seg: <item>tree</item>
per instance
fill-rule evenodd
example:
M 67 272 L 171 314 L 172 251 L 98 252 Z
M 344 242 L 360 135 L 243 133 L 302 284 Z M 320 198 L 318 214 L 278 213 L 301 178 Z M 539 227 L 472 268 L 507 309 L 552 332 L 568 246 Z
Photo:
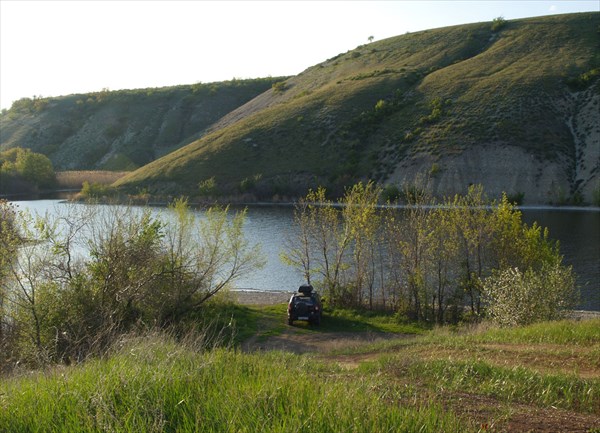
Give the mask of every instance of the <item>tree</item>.
M 171 207 L 170 214 L 158 215 L 150 210 L 124 206 L 70 206 L 55 218 L 20 218 L 21 229 L 28 241 L 20 246 L 19 254 L 9 264 L 7 277 L 2 282 L 2 292 L 10 304 L 10 321 L 18 325 L 17 341 L 12 348 L 19 348 L 22 357 L 28 351 L 36 355 L 31 360 L 80 360 L 93 353 L 102 353 L 120 335 L 142 324 L 164 327 L 180 323 L 217 293 L 232 284 L 237 277 L 264 264 L 257 245 L 250 246 L 243 236 L 244 211 L 231 216 L 228 209 L 211 208 L 199 220 L 184 200 L 179 200 Z
M 308 285 L 312 285 L 311 278 L 316 271 L 313 266 L 312 258 L 315 245 L 315 235 L 316 231 L 315 224 L 315 213 L 311 208 L 311 204 L 305 198 L 301 198 L 295 205 L 293 218 L 296 229 L 295 233 L 289 232 L 286 236 L 285 241 L 285 249 L 280 255 L 281 259 L 285 264 L 300 269 Z
M 15 165 L 17 170 L 21 175 L 25 179 L 39 187 L 48 186 L 52 185 L 56 179 L 51 161 L 44 155 L 25 149 L 18 154 Z
M 33 152 L 28 149 L 23 149 L 17 147 L 0 153 L 0 177 L 2 178 L 3 190 L 7 190 L 8 186 L 25 182 L 31 187 L 36 188 L 52 187 L 55 182 L 55 173 L 51 162 L 45 155 Z
M 11 266 L 16 258 L 18 247 L 21 242 L 21 238 L 16 225 L 17 213 L 14 207 L 6 201 L 0 199 L 0 354 L 1 352 L 0 361 L 9 356 L 10 351 L 8 346 L 10 323 L 8 313 L 7 297 L 6 282 L 10 274 Z
M 445 207 L 434 208 L 431 212 L 429 222 L 431 226 L 430 259 L 431 268 L 432 302 L 431 308 L 435 315 L 435 320 L 439 325 L 446 321 L 445 313 L 448 306 L 451 302 L 458 308 L 461 303 L 457 287 L 460 261 L 459 256 L 460 246 L 459 237 L 455 226 L 451 208 Z
M 507 21 L 501 16 L 500 16 L 493 19 L 491 27 L 492 32 L 496 32 L 500 30 L 506 26 L 507 25 Z
M 369 43 L 373 42 L 374 38 L 374 36 L 369 36 L 368 39 Z
M 365 184 L 360 182 L 347 189 L 342 202 L 342 221 L 352 241 L 353 276 L 352 283 L 354 287 L 352 296 L 356 305 L 362 305 L 363 301 L 364 289 L 366 288 L 370 308 L 373 308 L 375 275 L 375 250 L 378 232 L 380 225 L 380 217 L 377 211 L 377 205 L 382 189 L 370 181 Z
M 301 270 L 307 279 L 323 289 L 327 294 L 332 305 L 346 302 L 352 297 L 345 280 L 345 272 L 349 267 L 347 254 L 351 240 L 351 235 L 348 224 L 343 224 L 341 208 L 327 198 L 326 188 L 320 187 L 316 191 L 311 189 L 295 208 L 295 220 L 299 234 L 290 238 L 286 243 L 286 252 L 282 253 L 283 261 Z
M 451 223 L 456 229 L 459 242 L 459 254 L 461 258 L 461 287 L 468 297 L 471 313 L 477 315 L 481 314 L 481 301 L 480 297 L 481 285 L 481 280 L 486 268 L 486 258 L 487 246 L 491 238 L 492 225 L 489 218 L 488 201 L 481 185 L 471 185 L 465 196 L 455 195 L 453 200 L 447 202 L 451 210 Z

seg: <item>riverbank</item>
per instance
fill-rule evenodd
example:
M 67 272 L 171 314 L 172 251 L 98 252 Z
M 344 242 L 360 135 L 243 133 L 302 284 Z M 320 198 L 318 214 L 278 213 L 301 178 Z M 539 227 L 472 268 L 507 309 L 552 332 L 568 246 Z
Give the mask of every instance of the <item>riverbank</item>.
M 243 305 L 274 305 L 286 303 L 294 292 L 290 291 L 271 291 L 248 289 L 235 289 L 230 292 L 236 303 Z M 575 320 L 585 320 L 600 319 L 600 311 L 580 310 L 574 310 L 569 314 L 568 318 Z

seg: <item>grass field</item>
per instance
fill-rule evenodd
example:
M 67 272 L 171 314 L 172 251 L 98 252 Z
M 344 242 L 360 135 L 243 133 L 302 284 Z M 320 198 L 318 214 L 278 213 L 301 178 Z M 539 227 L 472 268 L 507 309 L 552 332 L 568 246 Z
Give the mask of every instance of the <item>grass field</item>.
M 427 330 L 419 326 L 398 324 L 393 316 L 342 311 L 330 312 L 324 318 L 322 327 L 311 327 L 303 323 L 293 327 L 285 326 L 285 306 L 244 306 L 228 304 L 213 307 L 223 324 L 239 331 L 221 335 L 236 337 L 227 344 L 214 345 L 214 339 L 188 338 L 183 341 L 158 332 L 122 340 L 107 357 L 71 367 L 55 367 L 44 372 L 18 373 L 0 382 L 0 431 L 21 432 L 40 431 L 201 432 L 371 432 L 394 431 L 413 432 L 542 431 L 597 432 L 600 427 L 600 320 L 555 322 L 508 330 L 481 327 Z M 280 339 L 290 342 L 320 342 L 312 352 L 302 353 L 269 349 L 269 342 Z M 355 336 L 354 344 L 341 347 L 331 343 L 341 336 Z M 372 343 L 363 337 L 376 334 L 387 335 L 386 341 Z

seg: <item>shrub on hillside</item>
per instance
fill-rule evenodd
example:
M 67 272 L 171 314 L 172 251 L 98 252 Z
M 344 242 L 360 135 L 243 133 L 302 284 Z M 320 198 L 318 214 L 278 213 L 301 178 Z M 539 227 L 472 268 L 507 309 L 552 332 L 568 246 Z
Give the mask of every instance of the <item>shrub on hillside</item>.
M 491 28 L 492 32 L 497 32 L 503 28 L 507 25 L 507 21 L 501 16 L 495 18 L 492 22 Z

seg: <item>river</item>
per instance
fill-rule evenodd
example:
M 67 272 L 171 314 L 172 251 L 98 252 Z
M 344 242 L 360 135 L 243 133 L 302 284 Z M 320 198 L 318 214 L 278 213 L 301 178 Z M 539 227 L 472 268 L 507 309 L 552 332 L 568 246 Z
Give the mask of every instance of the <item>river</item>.
M 565 263 L 572 265 L 578 277 L 577 281 L 581 292 L 580 309 L 600 311 L 600 213 L 597 209 L 575 208 L 523 208 L 522 212 L 524 221 L 530 224 L 536 221 L 543 227 L 548 227 L 551 238 L 559 240 Z M 245 229 L 245 234 L 250 243 L 259 243 L 267 260 L 266 266 L 262 269 L 241 278 L 236 282 L 236 287 L 242 289 L 273 290 L 293 291 L 304 281 L 301 274 L 281 261 L 279 257 L 284 248 L 286 233 L 294 229 L 292 224 L 293 208 L 289 206 L 259 205 L 248 207 Z M 42 215 L 55 212 L 61 205 L 61 200 L 33 200 L 14 202 L 19 208 Z

